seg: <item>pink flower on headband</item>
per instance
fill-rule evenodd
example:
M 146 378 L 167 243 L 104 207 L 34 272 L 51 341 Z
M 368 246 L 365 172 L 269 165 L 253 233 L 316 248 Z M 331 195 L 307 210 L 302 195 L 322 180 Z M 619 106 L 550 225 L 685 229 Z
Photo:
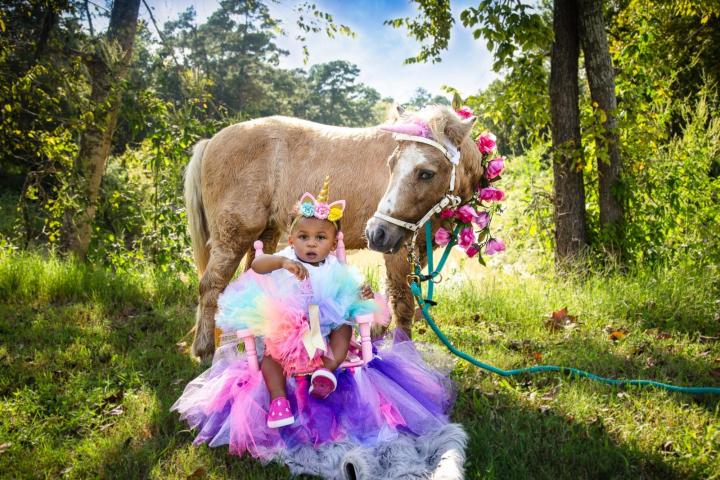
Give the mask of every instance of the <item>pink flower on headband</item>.
M 463 119 L 467 119 L 473 116 L 474 114 L 471 108 L 467 106 L 463 106 L 455 112 Z
M 494 134 L 490 133 L 484 133 L 477 139 L 476 144 L 479 150 L 483 154 L 488 154 L 492 152 L 496 147 L 496 138 Z
M 298 212 L 305 217 L 314 217 L 323 220 L 327 220 L 334 222 L 342 218 L 346 205 L 345 200 L 338 200 L 330 203 L 324 202 L 319 202 L 310 192 L 305 192 L 298 203 Z
M 323 220 L 327 218 L 330 211 L 329 205 L 328 204 L 323 202 L 320 202 L 315 205 L 315 217 L 319 219 Z

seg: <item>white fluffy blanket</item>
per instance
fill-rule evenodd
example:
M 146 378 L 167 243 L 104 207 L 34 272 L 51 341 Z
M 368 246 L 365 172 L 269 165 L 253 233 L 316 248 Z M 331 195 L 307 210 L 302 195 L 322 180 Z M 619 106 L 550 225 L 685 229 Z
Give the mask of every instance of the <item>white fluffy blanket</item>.
M 316 475 L 329 480 L 460 480 L 464 479 L 464 466 L 467 435 L 460 424 L 448 424 L 432 434 L 418 438 L 408 435 L 401 435 L 394 441 L 373 447 L 364 447 L 349 443 L 328 444 L 317 448 L 303 447 L 292 452 L 280 460 L 288 465 L 293 475 L 306 474 Z

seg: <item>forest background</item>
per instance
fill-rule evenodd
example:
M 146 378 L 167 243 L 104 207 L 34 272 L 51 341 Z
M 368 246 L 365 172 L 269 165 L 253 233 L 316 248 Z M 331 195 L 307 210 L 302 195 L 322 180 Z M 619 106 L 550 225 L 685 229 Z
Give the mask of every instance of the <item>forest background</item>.
M 7 305 L 0 329 L 5 339 L 0 360 L 16 369 L 0 381 L 5 409 L 63 410 L 30 386 L 26 398 L 12 387 L 36 376 L 29 365 L 11 363 L 27 357 L 9 347 L 22 319 L 9 315 L 11 308 L 36 313 L 31 286 L 53 308 L 65 286 L 41 286 L 22 271 L 67 282 L 70 298 L 96 299 L 96 280 L 124 291 L 109 301 L 126 321 L 148 305 L 122 296 L 143 291 L 148 271 L 171 283 L 169 294 L 156 284 L 148 302 L 173 300 L 190 308 L 197 289 L 182 197 L 182 175 L 193 144 L 234 122 L 270 115 L 288 115 L 333 125 L 372 126 L 383 122 L 387 108 L 397 103 L 413 109 L 432 103 L 450 104 L 454 96 L 478 115 L 477 133 L 492 130 L 508 166 L 502 180 L 509 198 L 497 228 L 509 247 L 503 258 L 494 257 L 490 266 L 522 274 L 491 303 L 481 292 L 454 300 L 445 321 L 463 317 L 454 333 L 472 349 L 484 343 L 463 330 L 481 307 L 517 326 L 514 335 L 533 341 L 508 340 L 503 353 L 485 352 L 501 364 L 530 359 L 542 363 L 538 348 L 558 349 L 558 358 L 572 363 L 584 343 L 547 346 L 522 327 L 528 311 L 556 310 L 565 304 L 586 311 L 585 335 L 625 337 L 637 327 L 635 339 L 620 347 L 615 338 L 604 349 L 627 348 L 625 364 L 603 355 L 586 358 L 587 368 L 609 365 L 628 374 L 649 374 L 644 368 L 660 363 L 661 354 L 649 347 L 680 331 L 656 375 L 672 381 L 717 383 L 720 329 L 720 85 L 720 1 L 676 0 L 554 1 L 482 0 L 456 14 L 446 0 L 417 0 L 417 17 L 387 19 L 387 28 L 399 28 L 417 41 L 418 55 L 408 62 L 441 62 L 453 25 L 461 24 L 492 52 L 497 79 L 474 92 L 458 92 L 449 78 L 445 97 L 419 89 L 411 99 L 392 99 L 359 80 L 359 67 L 342 59 L 298 69 L 281 69 L 279 59 L 287 53 L 276 44 L 284 26 L 271 14 L 266 1 L 223 0 L 208 18 L 199 21 L 191 8 L 165 23 L 132 20 L 132 56 L 125 56 L 120 26 L 113 37 L 110 13 L 117 4 L 70 1 L 5 1 L 0 12 L 0 219 L 1 288 Z M 608 110 L 593 95 L 582 32 L 576 34 L 575 74 L 563 78 L 577 89 L 577 131 L 569 149 L 554 139 L 553 66 L 562 14 L 590 5 L 600 9 L 617 105 Z M 667 441 L 652 437 L 654 453 L 644 456 L 643 437 L 614 432 L 634 445 L 625 466 L 608 472 L 620 475 L 717 477 L 720 437 L 717 401 L 699 400 L 696 429 Z M 574 175 L 583 192 L 569 207 L 585 228 L 569 250 L 558 247 L 559 167 Z M 354 32 L 309 2 L 295 5 L 296 21 L 304 35 L 352 36 Z M 615 145 L 620 163 L 618 179 L 608 191 L 622 214 L 617 222 L 604 222 L 599 171 L 611 162 L 608 146 Z M 495 452 L 494 462 L 475 464 L 479 471 L 522 477 L 508 452 Z M 510 299 L 542 287 L 578 289 L 567 297 L 537 292 L 535 307 L 510 307 Z M 460 395 L 460 409 L 497 409 L 498 397 L 476 398 L 476 392 Z M 3 423 L 9 442 L 0 441 L 0 453 L 36 445 Z M 87 151 L 99 146 L 110 132 L 101 169 L 88 169 Z M 499 388 L 501 400 L 509 404 L 529 393 L 506 383 Z M 189 312 L 162 337 L 171 344 L 193 316 Z M 593 462 L 575 464 L 565 473 L 583 476 Z M 512 431 L 513 416 L 505 424 L 477 432 Z M 109 397 L 111 401 L 134 409 L 132 397 Z M 47 457 L 47 470 L 60 472 L 61 460 Z M 556 428 L 558 420 L 532 419 L 543 428 Z M 76 472 L 100 468 L 77 460 Z M 75 241 L 84 222 L 89 227 L 83 243 Z M 547 474 L 556 478 L 562 467 L 551 462 Z M 602 445 L 606 437 L 591 432 L 589 441 Z M 126 379 L 118 391 L 130 392 L 129 384 L 146 382 Z M 667 407 L 677 419 L 685 407 Z M 537 386 L 557 394 L 554 383 Z M 149 460 L 136 468 L 153 471 Z M 148 459 L 162 449 L 149 446 Z M 498 332 L 488 326 L 487 341 Z M 670 358 L 689 360 L 681 367 Z M 91 170 L 99 181 L 92 188 Z M 636 297 L 622 297 L 624 288 Z M 306 47 L 302 34 L 295 41 Z M 520 360 L 505 356 L 516 351 Z

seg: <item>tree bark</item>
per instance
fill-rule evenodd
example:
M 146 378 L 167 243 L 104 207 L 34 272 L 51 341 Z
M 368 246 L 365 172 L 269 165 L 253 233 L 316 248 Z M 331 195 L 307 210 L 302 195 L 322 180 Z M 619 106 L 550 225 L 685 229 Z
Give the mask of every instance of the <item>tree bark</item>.
M 584 53 L 586 71 L 592 100 L 605 119 L 603 126 L 603 135 L 597 138 L 599 187 L 600 224 L 615 246 L 622 244 L 622 239 L 624 216 L 622 200 L 618 194 L 622 165 L 620 156 L 616 114 L 617 104 L 615 92 L 614 76 L 603 16 L 601 0 L 579 0 L 580 14 L 580 36 Z
M 117 63 L 109 64 L 108 56 L 101 56 L 99 47 L 88 66 L 91 79 L 91 103 L 94 107 L 93 120 L 82 134 L 79 153 L 74 166 L 74 179 L 77 198 L 79 204 L 76 211 L 65 216 L 65 244 L 67 249 L 79 258 L 85 258 L 88 251 L 101 183 L 110 149 L 112 136 L 116 126 L 122 84 L 127 72 L 132 54 L 139 10 L 140 0 L 114 0 L 106 40 L 109 46 L 116 42 L 121 50 L 121 58 Z
M 579 37 L 577 25 L 578 12 L 576 0 L 554 0 L 553 22 L 555 38 L 552 48 L 551 58 L 550 93 L 552 128 L 552 150 L 553 154 L 556 260 L 559 264 L 576 256 L 588 245 L 588 240 L 585 213 L 585 196 L 582 169 L 582 160 L 578 97 L 579 93 L 578 81 Z

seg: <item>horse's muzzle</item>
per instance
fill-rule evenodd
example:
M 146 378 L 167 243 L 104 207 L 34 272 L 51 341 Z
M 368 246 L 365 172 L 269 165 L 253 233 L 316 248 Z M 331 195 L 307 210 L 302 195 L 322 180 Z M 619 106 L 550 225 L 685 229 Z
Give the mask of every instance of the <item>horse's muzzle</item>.
M 368 241 L 368 247 L 372 250 L 390 254 L 395 253 L 402 247 L 402 243 L 407 231 L 401 227 L 389 223 L 381 219 L 373 217 L 368 222 L 365 230 L 365 234 Z

